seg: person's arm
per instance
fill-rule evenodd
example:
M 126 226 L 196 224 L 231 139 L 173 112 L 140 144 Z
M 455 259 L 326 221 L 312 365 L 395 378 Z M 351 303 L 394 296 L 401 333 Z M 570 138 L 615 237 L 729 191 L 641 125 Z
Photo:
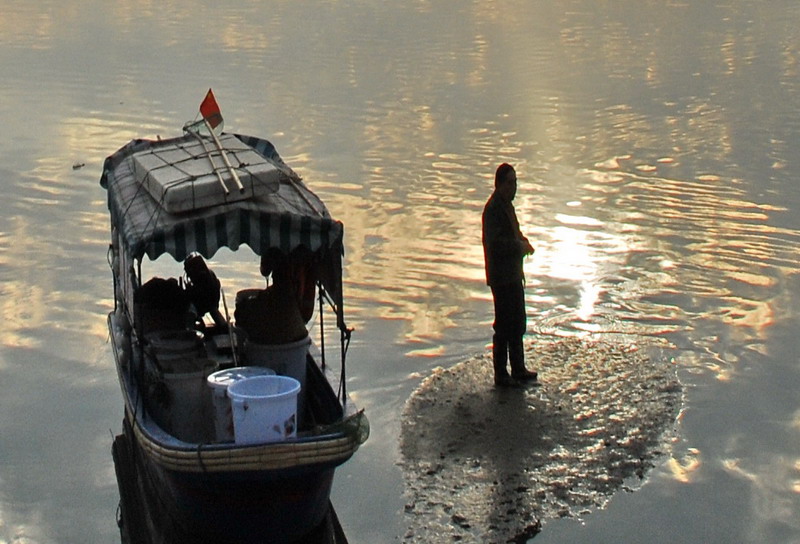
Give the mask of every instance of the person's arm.
M 520 243 L 522 248 L 522 255 L 529 255 L 533 254 L 535 250 L 526 237 L 521 235 L 521 239 Z

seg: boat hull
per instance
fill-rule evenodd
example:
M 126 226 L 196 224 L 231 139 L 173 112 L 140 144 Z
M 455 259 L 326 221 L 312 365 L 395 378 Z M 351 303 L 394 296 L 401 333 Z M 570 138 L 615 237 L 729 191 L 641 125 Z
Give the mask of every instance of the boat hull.
M 120 362 L 120 345 L 115 340 L 114 347 L 125 404 L 124 430 L 138 485 L 153 504 L 151 516 L 160 533 L 171 535 L 165 542 L 180 541 L 226 543 L 296 543 L 320 525 L 327 515 L 335 468 L 349 459 L 365 439 L 368 427 L 362 412 L 347 415 L 330 403 L 338 403 L 326 375 L 309 356 L 308 364 L 309 408 L 315 413 L 320 424 L 316 431 L 282 442 L 242 445 L 233 442 L 192 444 L 180 441 L 165 432 L 148 415 L 132 374 Z
M 296 542 L 320 524 L 327 512 L 335 467 L 317 468 L 313 470 L 283 470 L 276 474 L 271 471 L 210 473 L 194 472 L 179 472 L 166 469 L 146 457 L 141 447 L 134 441 L 133 445 L 136 464 L 141 470 L 144 484 L 160 510 L 169 514 L 163 517 L 162 529 L 166 532 L 194 542 L 234 543 L 254 543 L 273 542 L 277 544 Z
M 255 482 L 247 474 L 244 481 L 237 483 L 232 478 L 203 480 L 186 474 L 173 474 L 159 469 L 144 457 L 134 438 L 129 422 L 124 421 L 122 434 L 115 439 L 114 456 L 121 496 L 120 527 L 124 542 L 157 544 L 187 541 L 201 543 L 254 542 L 289 542 L 293 544 L 339 544 L 347 541 L 328 497 L 333 476 L 332 468 L 314 477 L 300 474 L 277 479 L 273 483 Z

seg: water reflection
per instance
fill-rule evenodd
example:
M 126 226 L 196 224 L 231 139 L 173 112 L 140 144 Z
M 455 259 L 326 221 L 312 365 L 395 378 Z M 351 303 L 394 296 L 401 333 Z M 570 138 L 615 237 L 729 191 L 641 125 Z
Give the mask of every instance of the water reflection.
M 800 529 L 800 524 L 795 520 L 796 512 L 794 508 L 797 493 L 800 493 L 800 459 L 777 456 L 778 457 L 764 459 L 756 466 L 747 467 L 748 463 L 741 459 L 723 459 L 722 464 L 723 468 L 734 477 L 742 480 L 751 487 L 751 506 L 754 515 L 758 521 L 755 527 L 751 527 L 751 538 L 757 539 L 761 535 L 779 532 L 776 528 L 783 524 L 787 524 L 795 530 Z
M 107 220 L 97 212 L 86 212 L 84 208 L 87 184 L 85 173 L 75 169 L 64 159 L 71 154 L 66 151 L 57 158 L 43 158 L 28 171 L 15 174 L 9 181 L 9 189 L 15 199 L 7 207 L 3 222 L 7 244 L 3 249 L 4 267 L 0 268 L 2 299 L 0 304 L 4 325 L 0 333 L 0 342 L 7 346 L 31 348 L 52 346 L 53 352 L 85 354 L 84 343 L 86 334 L 102 340 L 106 335 L 104 324 L 94 318 L 97 312 L 109 307 L 107 299 L 87 288 L 97 280 L 89 274 L 73 274 L 69 271 L 101 271 L 107 235 Z
M 34 360 L 61 366 L 60 353 L 81 369 L 70 383 L 108 365 L 103 317 L 111 305 L 106 261 L 107 211 L 97 184 L 103 157 L 132 138 L 173 135 L 193 114 L 197 98 L 212 85 L 222 104 L 228 129 L 268 136 L 346 225 L 347 310 L 356 332 L 351 358 L 362 397 L 381 428 L 359 462 L 390 476 L 398 411 L 417 376 L 426 376 L 434 363 L 482 350 L 490 336 L 491 300 L 483 276 L 479 218 L 498 162 L 515 163 L 521 182 L 518 205 L 524 228 L 539 250 L 526 264 L 530 332 L 566 336 L 599 335 L 613 339 L 664 338 L 678 351 L 676 359 L 700 395 L 683 422 L 691 438 L 676 455 L 673 481 L 721 483 L 719 458 L 732 461 L 724 473 L 745 483 L 774 471 L 796 480 L 797 460 L 784 436 L 730 452 L 716 449 L 749 421 L 766 427 L 796 416 L 792 398 L 767 410 L 759 406 L 777 390 L 727 407 L 738 419 L 709 424 L 709 407 L 725 401 L 738 380 L 763 381 L 768 369 L 786 364 L 779 386 L 797 384 L 793 352 L 798 286 L 798 113 L 799 5 L 795 2 L 620 1 L 600 4 L 585 0 L 522 2 L 301 3 L 211 2 L 70 2 L 4 0 L 0 28 L 0 58 L 7 70 L 0 84 L 0 111 L 8 137 L 0 145 L 0 172 L 9 196 L 0 203 L 0 331 L 3 410 L 32 404 L 9 386 L 8 373 Z M 22 507 L 3 469 L 0 541 L 13 532 L 47 543 L 51 521 Z M 354 504 L 373 505 L 366 515 L 353 506 L 349 522 L 376 519 L 396 529 L 397 488 L 366 489 L 355 476 L 338 483 Z M 98 437 L 119 424 L 100 416 L 119 404 L 112 382 L 107 403 L 89 400 L 74 405 L 67 418 L 84 421 L 87 407 L 98 410 L 98 428 L 85 428 L 76 452 L 89 442 L 106 459 L 109 445 Z M 748 483 L 741 495 L 784 504 L 797 490 Z M 664 524 L 682 524 L 678 510 L 707 507 L 688 494 L 686 508 L 662 508 Z M 42 436 L 52 429 L 5 418 L 3 428 Z M 99 506 L 79 511 L 75 518 L 113 518 Z M 750 525 L 769 516 L 760 508 L 737 516 Z M 729 526 L 733 513 L 713 515 L 707 526 Z M 23 501 L 36 502 L 46 495 L 39 482 Z M 47 382 L 53 397 L 71 386 Z M 365 521 L 362 534 L 375 534 Z
M 689 448 L 682 457 L 678 458 L 674 456 L 668 460 L 667 467 L 673 479 L 678 482 L 685 484 L 691 483 L 698 476 L 698 471 L 702 464 L 700 455 L 700 451 L 695 448 Z
M 572 304 L 562 309 L 562 319 L 556 315 L 560 310 L 546 309 L 537 330 L 553 329 L 574 319 L 585 320 L 594 314 L 602 320 L 586 330 L 604 333 L 603 314 L 647 325 L 648 320 L 666 319 L 663 331 L 649 326 L 638 329 L 641 334 L 661 334 L 675 331 L 673 320 L 712 315 L 739 330 L 737 341 L 748 343 L 763 339 L 777 312 L 775 298 L 763 296 L 764 290 L 774 290 L 784 276 L 796 273 L 797 232 L 770 226 L 773 215 L 787 212 L 777 206 L 750 201 L 735 182 L 726 182 L 715 176 L 703 176 L 698 182 L 624 172 L 618 158 L 600 163 L 609 170 L 587 170 L 578 172 L 581 201 L 567 203 L 574 210 L 580 202 L 581 215 L 557 211 L 552 218 L 564 226 L 537 229 L 539 250 L 525 270 L 536 283 L 532 311 L 554 297 L 563 302 L 563 289 L 551 280 L 569 281 L 575 284 Z M 536 218 L 546 211 L 534 207 L 525 214 Z M 547 297 L 555 286 L 559 295 Z M 634 312 L 619 311 L 628 308 Z

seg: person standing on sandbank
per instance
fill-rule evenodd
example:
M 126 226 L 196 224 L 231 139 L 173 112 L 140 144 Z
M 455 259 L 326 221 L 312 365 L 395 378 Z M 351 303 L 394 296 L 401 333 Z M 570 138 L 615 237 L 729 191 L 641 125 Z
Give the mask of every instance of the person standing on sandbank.
M 494 191 L 485 206 L 482 216 L 482 239 L 487 283 L 491 288 L 494 304 L 495 320 L 493 324 L 493 360 L 495 385 L 499 387 L 517 386 L 522 382 L 537 381 L 537 373 L 526 369 L 524 361 L 523 336 L 526 331 L 526 317 L 524 293 L 523 257 L 534 253 L 534 249 L 520 230 L 513 203 L 517 188 L 517 178 L 514 167 L 504 162 L 497 169 L 495 174 Z M 506 367 L 510 359 L 511 375 Z

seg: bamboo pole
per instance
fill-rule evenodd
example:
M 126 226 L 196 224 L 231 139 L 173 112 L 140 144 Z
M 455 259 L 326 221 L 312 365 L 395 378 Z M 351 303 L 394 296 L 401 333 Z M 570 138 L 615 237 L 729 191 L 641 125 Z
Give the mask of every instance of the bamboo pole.
M 193 131 L 189 131 L 200 141 L 205 153 L 208 157 L 211 164 L 213 170 L 219 182 L 225 193 L 225 195 L 229 195 L 229 191 L 223 180 L 222 176 L 217 168 L 213 159 L 213 157 L 201 135 Z
M 216 146 L 222 157 L 223 161 L 231 174 L 240 192 L 243 193 L 245 189 L 236 171 L 231 164 L 217 136 L 214 132 L 207 119 L 203 119 L 205 125 L 214 141 Z

